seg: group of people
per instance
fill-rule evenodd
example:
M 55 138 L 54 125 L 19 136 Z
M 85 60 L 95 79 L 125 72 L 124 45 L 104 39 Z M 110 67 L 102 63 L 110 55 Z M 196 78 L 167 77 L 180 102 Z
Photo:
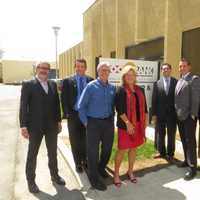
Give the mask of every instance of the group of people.
M 118 149 L 115 156 L 114 183 L 116 187 L 121 187 L 120 172 L 120 167 L 124 154 L 128 151 L 128 161 L 127 178 L 133 183 L 137 183 L 137 178 L 134 174 L 133 170 L 136 157 L 136 148 L 146 142 L 145 131 L 148 121 L 148 112 L 144 90 L 136 84 L 136 66 L 132 63 L 127 63 L 123 68 L 121 74 L 121 85 L 117 88 L 108 82 L 110 71 L 110 67 L 109 63 L 102 62 L 98 64 L 97 69 L 98 78 L 94 80 L 90 77 L 86 75 L 87 65 L 85 59 L 77 59 L 75 62 L 75 74 L 63 80 L 61 95 L 61 103 L 63 114 L 63 118 L 67 119 L 69 138 L 77 173 L 82 173 L 86 168 L 90 182 L 95 189 L 102 190 L 106 190 L 106 186 L 103 179 L 109 176 L 106 168 L 111 154 L 114 136 L 114 121 L 115 109 L 117 113 L 118 141 Z M 158 149 L 161 158 L 167 155 L 169 159 L 173 159 L 175 148 L 175 143 L 176 121 L 178 124 L 179 128 L 184 150 L 185 160 L 181 166 L 189 166 L 189 170 L 185 177 L 187 181 L 196 175 L 196 171 L 197 163 L 195 135 L 196 121 L 199 106 L 200 82 L 198 77 L 190 75 L 190 63 L 186 60 L 180 60 L 180 67 L 181 79 L 177 82 L 175 78 L 170 77 L 171 66 L 166 63 L 162 65 L 163 78 L 154 84 L 152 107 L 153 120 L 156 122 L 158 140 Z M 43 137 L 44 135 L 47 148 L 49 161 L 49 167 L 52 181 L 64 186 L 65 182 L 58 174 L 57 157 L 57 134 L 62 130 L 61 121 L 61 116 L 59 96 L 56 85 L 53 81 L 48 80 L 48 75 L 50 68 L 49 63 L 41 62 L 36 67 L 36 78 L 23 83 L 22 87 L 20 105 L 20 121 L 21 133 L 25 138 L 29 138 L 29 142 L 26 166 L 26 175 L 29 191 L 33 193 L 39 192 L 39 188 L 35 182 L 36 161 L 38 152 Z M 167 127 L 168 141 L 167 151 L 165 148 L 165 130 Z
M 200 94 L 200 79 L 198 76 L 191 74 L 191 65 L 189 61 L 185 59 L 180 59 L 179 66 L 180 78 L 181 79 L 177 80 L 171 76 L 172 68 L 170 64 L 166 63 L 162 64 L 161 70 L 163 75 L 158 81 L 154 83 L 152 99 L 152 120 L 155 125 L 156 133 L 155 142 L 156 140 L 156 146 L 159 153 L 158 158 L 165 158 L 172 163 L 174 159 L 175 145 L 175 141 L 177 126 L 179 131 L 184 153 L 184 161 L 177 167 L 188 167 L 188 170 L 185 175 L 184 179 L 189 180 L 193 179 L 196 175 L 197 171 L 196 130 L 197 119 L 199 118 Z M 167 145 L 165 145 L 165 137 L 167 133 Z
M 122 70 L 122 83 L 121 87 L 117 88 L 109 83 L 108 80 L 110 72 L 110 64 L 102 62 L 97 67 L 98 78 L 95 80 L 85 74 L 87 67 L 85 59 L 78 59 L 75 63 L 75 75 L 74 75 L 63 80 L 61 95 L 61 99 L 64 116 L 68 121 L 68 125 L 69 137 L 77 173 L 82 173 L 85 168 L 87 168 L 90 182 L 93 187 L 99 190 L 106 190 L 106 186 L 103 179 L 109 176 L 106 168 L 111 154 L 114 136 L 114 121 L 115 107 L 118 114 L 117 120 L 118 132 L 118 150 L 115 159 L 115 163 L 114 184 L 119 188 L 121 184 L 119 173 L 120 166 L 125 152 L 128 150 L 129 164 L 127 175 L 130 181 L 134 183 L 138 181 L 137 180 L 133 173 L 133 167 L 136 155 L 136 147 L 143 144 L 145 141 L 145 128 L 147 124 L 147 109 L 144 91 L 136 85 L 136 66 L 132 63 L 127 63 Z

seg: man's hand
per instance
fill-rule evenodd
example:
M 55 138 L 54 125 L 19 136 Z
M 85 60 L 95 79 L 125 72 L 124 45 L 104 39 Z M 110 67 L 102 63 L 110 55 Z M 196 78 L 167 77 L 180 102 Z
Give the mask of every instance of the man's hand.
M 58 122 L 58 132 L 59 134 L 62 130 L 62 123 L 60 122 Z
M 195 120 L 195 116 L 193 115 L 191 115 L 191 117 L 194 121 Z
M 26 127 L 22 127 L 24 128 L 21 128 L 21 132 L 22 136 L 26 139 L 29 139 L 29 133 Z
M 152 116 L 152 121 L 151 121 L 154 126 L 156 125 L 157 121 L 157 116 L 153 115 L 155 116 Z

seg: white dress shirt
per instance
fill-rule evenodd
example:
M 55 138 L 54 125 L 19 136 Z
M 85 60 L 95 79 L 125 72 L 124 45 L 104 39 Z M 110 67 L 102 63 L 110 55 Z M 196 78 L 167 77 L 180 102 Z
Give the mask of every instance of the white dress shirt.
M 164 87 L 166 94 L 168 94 L 170 85 L 171 78 L 169 77 L 163 77 L 164 82 L 163 80 L 164 83 Z M 168 89 L 167 87 L 167 83 L 166 79 L 168 79 Z
M 48 85 L 47 81 L 45 81 L 41 80 L 37 75 L 36 77 L 40 83 L 46 94 L 48 94 Z

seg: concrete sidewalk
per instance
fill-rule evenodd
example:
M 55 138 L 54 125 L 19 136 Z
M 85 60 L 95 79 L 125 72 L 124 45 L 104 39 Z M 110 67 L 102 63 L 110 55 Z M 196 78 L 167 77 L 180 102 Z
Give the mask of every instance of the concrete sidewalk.
M 45 143 L 43 139 L 38 156 L 37 163 L 36 178 L 36 182 L 41 191 L 40 193 L 34 195 L 28 192 L 25 175 L 25 163 L 27 150 L 28 142 L 20 136 L 18 142 L 17 148 L 16 165 L 16 173 L 14 183 L 15 186 L 14 191 L 14 200 L 37 200 L 35 199 L 44 200 L 67 200 L 65 199 L 72 200 L 83 200 L 85 199 L 83 195 L 80 191 L 80 187 L 70 168 L 61 155 L 58 151 L 58 162 L 59 172 L 60 176 L 64 178 L 66 182 L 66 186 L 60 186 L 56 184 L 52 184 L 48 167 L 47 153 Z
M 27 153 L 28 141 L 21 136 L 19 128 L 18 118 L 19 104 L 20 90 L 21 86 L 10 86 L 0 85 L 0 128 L 1 132 L 0 137 L 0 162 L 1 160 L 0 169 L 0 200 L 31 200 L 35 199 L 44 200 L 85 200 L 84 195 L 80 191 L 80 186 L 70 168 L 59 152 L 58 153 L 58 160 L 59 174 L 65 179 L 66 183 L 65 187 L 52 184 L 49 173 L 47 157 L 47 153 L 45 145 L 43 140 L 38 156 L 36 175 L 36 181 L 41 191 L 39 194 L 35 195 L 29 193 L 27 186 L 25 174 L 25 167 L 26 157 Z
M 0 200 L 32 200 L 36 199 L 43 200 L 110 200 L 152 200 L 156 199 L 161 200 L 195 200 L 199 199 L 200 173 L 194 180 L 187 182 L 182 179 L 186 169 L 180 169 L 173 165 L 161 165 L 150 168 L 146 168 L 140 171 L 136 174 L 139 178 L 137 184 L 133 184 L 128 181 L 124 175 L 123 179 L 123 183 L 120 188 L 116 188 L 113 184 L 112 176 L 105 181 L 108 186 L 108 191 L 102 192 L 91 189 L 91 187 L 86 174 L 84 173 L 80 175 L 76 173 L 71 151 L 63 142 L 60 138 L 59 141 L 58 162 L 59 170 L 59 174 L 65 179 L 66 183 L 65 187 L 52 184 L 50 178 L 48 167 L 47 154 L 44 142 L 42 143 L 38 157 L 36 181 L 41 191 L 38 195 L 33 195 L 28 192 L 25 175 L 25 163 L 28 143 L 19 133 L 19 127 L 17 123 L 19 97 L 20 93 L 19 87 L 5 86 L 0 86 L 0 116 L 1 120 L 0 127 L 1 131 L 0 138 L 0 154 L 1 162 L 0 173 L 1 177 L 0 182 Z M 68 135 L 67 132 L 66 122 L 63 122 L 63 132 L 58 136 L 63 137 Z M 147 129 L 148 137 L 153 137 L 153 129 Z M 181 153 L 181 147 L 179 144 Z
M 144 169 L 138 172 L 137 173 L 138 179 L 138 183 L 134 184 L 127 180 L 126 176 L 122 176 L 123 183 L 121 187 L 117 189 L 113 184 L 112 176 L 105 180 L 108 187 L 107 191 L 103 192 L 96 190 L 92 189 L 88 180 L 86 173 L 80 174 L 76 173 L 74 164 L 72 154 L 69 148 L 59 139 L 59 148 L 68 163 L 69 163 L 78 183 L 79 183 L 82 192 L 87 200 L 144 200 L 148 199 L 151 200 L 157 199 L 160 200 L 195 200 L 200 199 L 198 195 L 200 183 L 200 172 L 194 180 L 188 182 L 183 180 L 186 169 L 177 168 L 177 166 L 173 165 L 166 165 L 166 164 Z M 67 131 L 66 122 L 63 122 L 63 131 L 60 136 L 63 137 L 68 135 Z M 151 138 L 153 133 L 153 129 L 148 127 L 148 137 Z M 181 152 L 182 148 L 180 143 L 177 143 L 177 149 Z

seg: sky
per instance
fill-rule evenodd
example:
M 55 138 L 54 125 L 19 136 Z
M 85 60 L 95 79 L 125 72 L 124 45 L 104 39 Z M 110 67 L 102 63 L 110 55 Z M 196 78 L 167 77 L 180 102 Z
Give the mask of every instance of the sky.
M 83 38 L 83 12 L 95 2 L 95 0 L 0 0 L 1 9 L 0 14 L 0 47 L 4 52 L 3 59 L 32 60 L 38 60 L 55 61 L 55 39 L 54 32 L 52 28 L 54 26 L 59 26 L 60 30 L 58 33 L 58 54 L 79 43 Z

